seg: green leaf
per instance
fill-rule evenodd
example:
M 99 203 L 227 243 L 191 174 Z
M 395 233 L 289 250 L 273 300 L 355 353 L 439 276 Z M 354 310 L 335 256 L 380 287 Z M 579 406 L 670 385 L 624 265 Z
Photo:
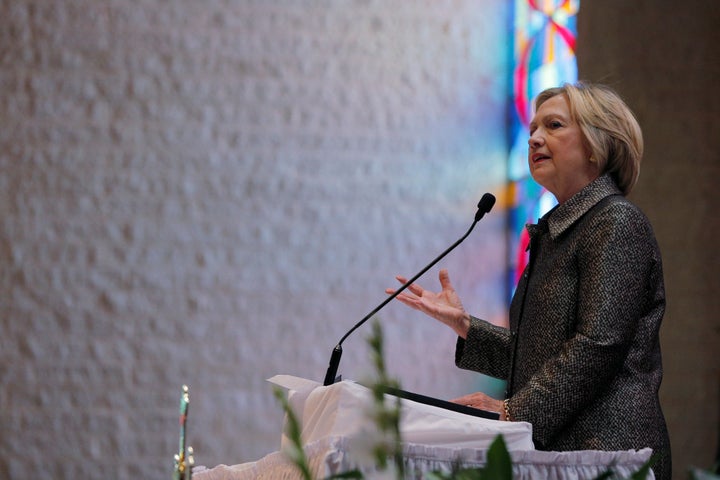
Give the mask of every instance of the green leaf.
M 334 474 L 326 478 L 326 480 L 341 479 L 364 479 L 363 473 L 358 470 L 352 470 L 338 474 Z
M 450 475 L 439 471 L 433 471 L 427 473 L 424 478 L 427 480 L 451 480 L 452 478 Z
M 658 458 L 657 452 L 651 456 L 648 461 L 643 464 L 640 469 L 633 474 L 630 478 L 632 480 L 645 480 L 649 473 L 651 468 L 656 462 Z
M 655 457 L 651 457 L 640 469 L 631 476 L 631 480 L 646 480 L 652 465 L 655 461 Z
M 290 406 L 288 401 L 285 396 L 283 391 L 274 386 L 273 392 L 276 398 L 280 403 L 287 417 L 286 433 L 290 441 L 290 445 L 286 448 L 285 453 L 299 470 L 304 480 L 312 480 L 312 477 L 304 450 L 301 435 L 301 426 L 299 420 Z
M 454 480 L 483 480 L 487 478 L 484 473 L 484 469 L 476 468 L 471 468 L 469 469 L 465 469 L 458 471 L 455 475 L 451 477 Z
M 482 480 L 512 480 L 512 461 L 502 435 L 498 435 L 489 447 L 487 458 L 487 463 L 483 470 L 482 475 Z

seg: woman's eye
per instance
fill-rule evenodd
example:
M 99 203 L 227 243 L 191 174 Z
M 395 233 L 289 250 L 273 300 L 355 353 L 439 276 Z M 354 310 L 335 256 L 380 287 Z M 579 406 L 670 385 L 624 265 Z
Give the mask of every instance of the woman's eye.
M 559 128 L 562 126 L 562 123 L 558 121 L 553 121 L 549 122 L 549 127 L 554 129 Z

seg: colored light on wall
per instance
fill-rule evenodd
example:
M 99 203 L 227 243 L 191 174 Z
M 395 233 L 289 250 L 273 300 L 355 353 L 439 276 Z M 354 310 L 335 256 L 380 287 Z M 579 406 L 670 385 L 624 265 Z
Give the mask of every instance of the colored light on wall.
M 526 251 L 528 243 L 526 224 L 535 222 L 555 204 L 554 197 L 530 178 L 527 160 L 527 141 L 529 137 L 528 125 L 532 115 L 532 100 L 544 89 L 577 81 L 577 66 L 575 56 L 575 43 L 577 34 L 576 19 L 580 0 L 516 0 L 514 19 L 514 63 L 512 79 L 513 110 L 510 131 L 511 144 L 508 173 L 509 185 L 508 191 L 509 203 L 510 253 L 509 290 L 511 294 L 528 260 Z

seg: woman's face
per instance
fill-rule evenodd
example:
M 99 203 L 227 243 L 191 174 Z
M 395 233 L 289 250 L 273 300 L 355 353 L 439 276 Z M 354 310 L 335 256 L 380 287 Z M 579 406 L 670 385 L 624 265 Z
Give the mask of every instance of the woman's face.
M 530 172 L 534 180 L 553 194 L 561 204 L 598 177 L 597 163 L 589 161 L 590 151 L 583 145 L 581 131 L 577 123 L 571 118 L 568 101 L 565 95 L 557 95 L 545 101 L 538 109 L 530 124 L 530 133 L 528 157 Z

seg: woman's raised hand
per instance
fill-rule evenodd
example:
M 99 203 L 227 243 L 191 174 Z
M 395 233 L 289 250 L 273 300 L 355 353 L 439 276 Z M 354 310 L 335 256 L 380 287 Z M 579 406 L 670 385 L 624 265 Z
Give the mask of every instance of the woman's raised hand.
M 466 338 L 470 323 L 470 316 L 465 310 L 459 297 L 453 287 L 447 269 L 443 269 L 438 273 L 442 291 L 435 293 L 427 290 L 415 283 L 411 284 L 406 290 L 398 295 L 396 299 L 412 308 L 420 311 L 452 328 L 460 337 Z M 406 283 L 407 279 L 401 275 L 395 278 L 402 284 Z M 385 293 L 395 294 L 395 289 L 388 288 Z

